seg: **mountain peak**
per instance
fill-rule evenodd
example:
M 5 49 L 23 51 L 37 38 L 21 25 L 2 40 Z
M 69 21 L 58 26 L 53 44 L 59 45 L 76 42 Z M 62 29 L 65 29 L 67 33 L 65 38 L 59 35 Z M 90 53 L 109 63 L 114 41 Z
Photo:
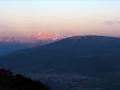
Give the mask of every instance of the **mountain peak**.
M 44 32 L 40 32 L 36 33 L 34 36 L 33 34 L 33 38 L 40 40 L 56 40 L 60 39 L 60 35 L 54 33 Z
M 9 36 L 5 37 L 0 37 L 0 42 L 14 42 L 27 43 L 35 43 L 41 41 L 51 41 L 49 42 L 58 40 L 62 37 L 59 35 L 54 33 L 44 32 L 39 32 L 31 36 L 23 37 L 15 37 L 11 36 L 13 37 Z

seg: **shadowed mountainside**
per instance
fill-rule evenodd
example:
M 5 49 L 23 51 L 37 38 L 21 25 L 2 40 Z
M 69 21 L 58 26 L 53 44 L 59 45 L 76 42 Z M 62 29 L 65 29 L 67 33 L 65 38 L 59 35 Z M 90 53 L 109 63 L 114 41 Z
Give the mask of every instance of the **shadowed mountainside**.
M 120 88 L 120 73 L 120 38 L 109 37 L 101 36 L 84 36 L 78 37 L 80 36 L 76 36 L 74 37 L 66 38 L 50 44 L 42 46 L 29 49 L 26 49 L 14 52 L 5 56 L 0 57 L 0 67 L 5 68 L 11 69 L 15 71 L 25 73 L 29 76 L 28 73 L 29 72 L 31 73 L 31 77 L 48 82 L 50 82 L 49 84 L 56 89 L 52 89 L 54 90 L 69 90 L 65 88 L 67 87 L 65 86 L 75 88 L 71 90 L 77 90 L 81 89 L 90 90 L 98 90 L 98 88 L 102 90 L 119 90 Z M 36 76 L 35 78 L 37 72 L 38 79 Z M 65 74 L 67 74 L 67 78 L 66 76 Z M 42 74 L 43 76 L 40 75 Z
M 61 40 L 51 44 L 33 48 L 29 49 L 25 49 L 2 57 L 0 59 L 0 66 L 3 67 L 12 69 L 16 71 L 31 71 L 50 72 L 60 72 L 77 73 L 81 73 L 89 75 L 97 74 L 99 75 L 108 72 L 116 72 L 120 71 L 120 47 L 120 39 L 118 38 L 111 37 L 97 36 L 81 36 L 83 37 L 75 36 L 77 37 L 72 37 Z

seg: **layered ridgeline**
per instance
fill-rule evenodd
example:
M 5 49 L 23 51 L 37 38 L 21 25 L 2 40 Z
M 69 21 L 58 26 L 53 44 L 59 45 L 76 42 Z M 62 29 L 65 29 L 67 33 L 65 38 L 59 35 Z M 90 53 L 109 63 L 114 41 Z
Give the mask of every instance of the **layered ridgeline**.
M 39 41 L 32 43 L 33 42 L 28 43 L 30 42 L 26 42 L 12 41 L 0 41 L 0 56 L 5 55 L 9 53 L 13 53 L 12 52 L 24 49 L 29 48 L 33 48 L 34 47 L 44 45 L 52 42 L 54 41 L 46 40 L 42 40 L 44 41 Z
M 120 39 L 118 38 L 111 37 L 97 36 L 84 36 L 78 37 L 80 36 L 74 36 L 76 37 L 72 37 L 68 38 L 55 42 L 54 43 L 42 46 L 29 49 L 26 49 L 9 54 L 0 58 L 0 67 L 3 67 L 11 69 L 17 71 L 21 71 L 25 72 L 28 71 L 47 72 L 64 73 L 62 72 L 69 73 L 77 73 L 89 75 L 101 75 L 105 73 L 114 72 L 119 72 L 120 70 Z
M 76 37 L 72 37 L 60 40 L 53 43 L 42 46 L 36 47 L 30 49 L 26 49 L 14 52 L 5 56 L 0 57 L 0 67 L 5 68 L 6 68 L 19 72 L 25 73 L 29 76 L 35 79 L 38 79 L 47 82 L 51 86 L 52 86 L 53 90 L 78 90 L 82 89 L 89 90 L 99 90 L 97 89 L 104 90 L 120 90 L 120 42 L 120 38 L 109 37 L 101 36 L 74 36 Z
M 6 36 L 8 37 L 4 36 L 6 37 L 0 37 L 0 56 L 5 55 L 12 52 L 23 49 L 28 48 L 39 46 L 47 44 L 55 41 L 60 39 L 60 35 L 55 34 L 46 32 L 39 32 L 35 34 L 36 35 L 21 37 L 14 37 Z

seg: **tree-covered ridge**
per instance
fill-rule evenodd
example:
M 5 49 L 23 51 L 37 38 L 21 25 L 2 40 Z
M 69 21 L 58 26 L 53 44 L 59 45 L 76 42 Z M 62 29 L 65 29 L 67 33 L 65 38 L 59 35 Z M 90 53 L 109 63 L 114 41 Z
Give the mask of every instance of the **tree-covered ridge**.
M 41 81 L 36 81 L 31 79 L 19 74 L 15 75 L 13 75 L 13 73 L 11 71 L 3 69 L 0 69 L 0 90 L 51 90 L 49 89 L 51 88 L 46 85 L 40 82 Z

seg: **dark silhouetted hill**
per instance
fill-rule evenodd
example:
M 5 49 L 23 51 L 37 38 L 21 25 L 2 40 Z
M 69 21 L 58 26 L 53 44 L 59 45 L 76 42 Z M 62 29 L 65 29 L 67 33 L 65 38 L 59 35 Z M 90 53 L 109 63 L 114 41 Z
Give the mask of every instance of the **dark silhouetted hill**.
M 39 81 L 35 81 L 22 75 L 13 75 L 13 73 L 11 71 L 3 69 L 0 69 L 0 90 L 50 90 L 50 88 L 46 85 L 42 83 Z

